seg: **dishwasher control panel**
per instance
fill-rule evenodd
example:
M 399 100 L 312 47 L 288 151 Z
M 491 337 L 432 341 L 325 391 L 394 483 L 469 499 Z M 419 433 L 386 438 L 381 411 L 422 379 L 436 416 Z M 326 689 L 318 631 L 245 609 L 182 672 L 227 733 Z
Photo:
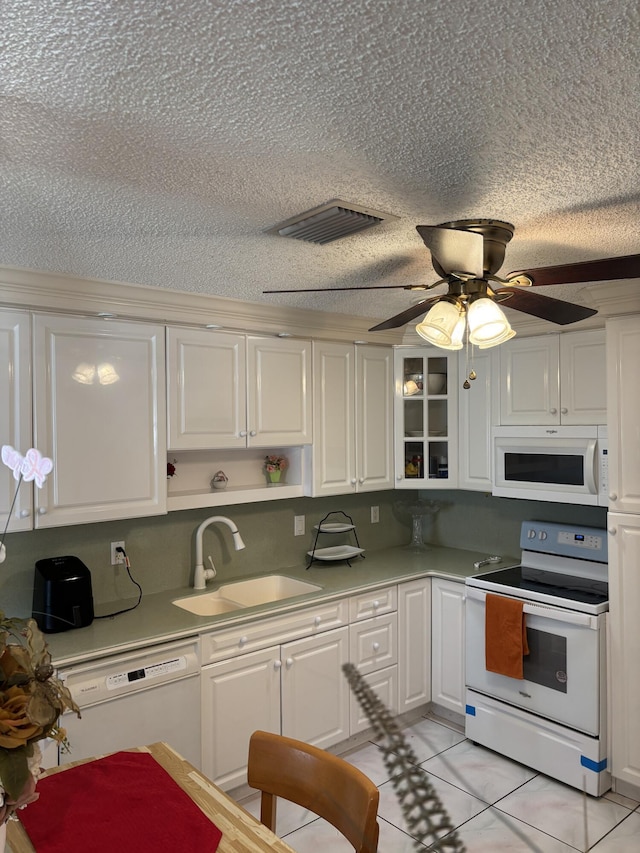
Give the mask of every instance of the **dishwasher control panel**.
M 111 690 L 119 688 L 130 683 L 157 678 L 186 670 L 187 666 L 187 662 L 185 656 L 180 656 L 172 659 L 166 660 L 144 667 L 109 675 L 107 676 L 105 681 L 107 689 Z

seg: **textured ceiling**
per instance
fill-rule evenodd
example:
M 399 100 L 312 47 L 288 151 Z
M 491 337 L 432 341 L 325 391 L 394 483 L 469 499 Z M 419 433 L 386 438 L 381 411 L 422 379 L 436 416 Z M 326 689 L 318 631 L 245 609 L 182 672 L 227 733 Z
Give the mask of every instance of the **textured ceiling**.
M 640 8 L 636 0 L 296 0 L 1 0 L 3 47 L 0 57 L 0 263 L 244 299 L 383 319 L 408 307 L 417 297 L 401 290 L 262 296 L 263 289 L 429 283 L 437 279 L 415 226 L 462 218 L 498 218 L 517 226 L 502 271 L 640 252 L 638 233 L 639 186 L 638 135 Z M 274 224 L 335 198 L 393 214 L 397 218 L 324 247 L 263 233 Z M 581 301 L 579 284 L 538 291 Z

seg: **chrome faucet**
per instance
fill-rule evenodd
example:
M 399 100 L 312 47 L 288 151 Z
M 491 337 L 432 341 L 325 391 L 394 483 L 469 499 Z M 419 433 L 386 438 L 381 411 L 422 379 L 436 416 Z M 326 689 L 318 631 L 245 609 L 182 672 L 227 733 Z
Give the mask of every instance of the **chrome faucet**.
M 210 525 L 217 522 L 228 526 L 231 531 L 233 538 L 235 550 L 245 549 L 245 545 L 238 530 L 236 525 L 229 518 L 222 516 L 213 516 L 204 520 L 199 526 L 196 532 L 196 561 L 193 585 L 194 589 L 201 590 L 206 588 L 206 581 L 215 578 L 216 572 L 212 557 L 208 557 L 211 567 L 210 569 L 205 569 L 203 562 L 203 534 L 205 529 Z

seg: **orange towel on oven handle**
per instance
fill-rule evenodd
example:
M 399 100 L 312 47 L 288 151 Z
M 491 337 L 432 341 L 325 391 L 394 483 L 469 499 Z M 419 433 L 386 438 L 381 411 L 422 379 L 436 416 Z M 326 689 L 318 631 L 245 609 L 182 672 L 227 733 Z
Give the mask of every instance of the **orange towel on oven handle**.
M 523 611 L 523 602 L 498 595 L 487 593 L 485 603 L 485 664 L 488 671 L 523 680 L 523 656 L 529 654 L 526 632 L 525 615 Z

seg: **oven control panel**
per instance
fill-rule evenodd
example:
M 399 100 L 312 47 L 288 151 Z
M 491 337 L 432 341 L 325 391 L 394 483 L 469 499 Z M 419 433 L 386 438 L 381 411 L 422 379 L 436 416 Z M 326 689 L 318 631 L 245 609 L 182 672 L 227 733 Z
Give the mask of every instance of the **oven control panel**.
M 604 529 L 545 522 L 526 521 L 522 523 L 520 545 L 524 550 L 533 551 L 568 557 L 573 557 L 606 563 L 608 559 L 607 534 Z

